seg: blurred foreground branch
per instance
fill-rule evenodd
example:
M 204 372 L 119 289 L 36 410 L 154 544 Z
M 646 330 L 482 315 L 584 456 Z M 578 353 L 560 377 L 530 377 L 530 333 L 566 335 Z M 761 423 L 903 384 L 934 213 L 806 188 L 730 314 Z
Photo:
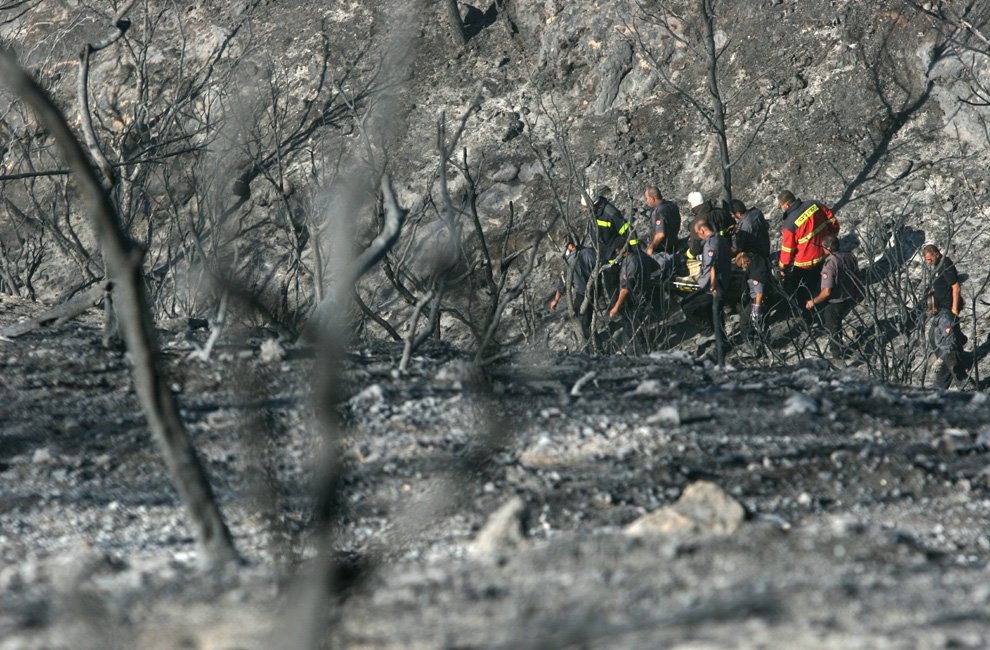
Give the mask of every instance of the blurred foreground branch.
M 142 255 L 124 234 L 116 208 L 102 185 L 98 174 L 61 112 L 32 78 L 25 73 L 5 50 L 0 55 L 0 76 L 15 94 L 33 108 L 39 121 L 51 133 L 74 173 L 81 192 L 89 205 L 92 225 L 103 252 L 110 279 L 113 283 L 122 332 L 132 362 L 136 390 L 153 436 L 164 457 L 174 484 L 184 503 L 188 520 L 198 544 L 202 561 L 211 566 L 219 566 L 237 557 L 231 536 L 220 512 L 205 473 L 180 417 L 174 396 L 159 372 L 160 353 L 140 271 Z

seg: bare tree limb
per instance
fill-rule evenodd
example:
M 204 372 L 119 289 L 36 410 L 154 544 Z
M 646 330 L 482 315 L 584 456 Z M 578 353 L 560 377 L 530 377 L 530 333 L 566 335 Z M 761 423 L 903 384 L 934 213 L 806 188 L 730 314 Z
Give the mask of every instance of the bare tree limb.
M 96 137 L 89 108 L 88 85 L 90 55 L 108 47 L 121 38 L 130 26 L 130 22 L 123 18 L 133 5 L 135 0 L 128 0 L 119 9 L 113 20 L 113 30 L 109 35 L 99 42 L 86 44 L 80 54 L 80 66 L 77 79 L 77 92 L 82 129 L 90 154 L 103 174 L 107 182 L 111 186 L 115 185 L 116 179 L 113 167 L 103 152 Z
M 15 338 L 49 325 L 69 320 L 90 308 L 101 300 L 105 290 L 109 288 L 109 283 L 104 282 L 95 285 L 86 291 L 59 305 L 33 318 L 10 325 L 0 329 L 0 336 Z
M 456 46 L 463 47 L 466 43 L 466 38 L 458 6 L 457 0 L 444 0 L 447 7 L 447 11 L 453 34 L 453 39 Z
M 140 271 L 140 254 L 134 249 L 121 227 L 117 211 L 81 145 L 70 129 L 63 115 L 34 80 L 19 67 L 7 52 L 0 53 L 0 78 L 33 109 L 39 120 L 52 135 L 75 174 L 82 194 L 89 205 L 95 235 L 102 247 L 110 278 L 114 284 L 120 311 L 122 333 L 133 362 L 135 386 L 152 434 L 167 464 L 174 484 L 185 505 L 187 518 L 206 564 L 213 566 L 221 565 L 237 557 L 230 533 L 222 517 L 203 468 L 180 417 L 174 396 L 160 373 L 160 351 L 147 303 Z

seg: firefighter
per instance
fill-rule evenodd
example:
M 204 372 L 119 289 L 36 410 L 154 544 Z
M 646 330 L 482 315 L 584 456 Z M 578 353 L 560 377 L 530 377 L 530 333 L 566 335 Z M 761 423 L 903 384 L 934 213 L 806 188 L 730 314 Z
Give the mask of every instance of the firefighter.
M 688 204 L 695 219 L 703 219 L 709 222 L 714 228 L 714 232 L 725 237 L 730 236 L 735 225 L 725 206 L 717 205 L 711 200 L 706 201 L 700 192 L 695 191 L 690 193 L 688 197 Z M 688 258 L 695 259 L 700 256 L 702 247 L 701 241 L 693 231 L 689 233 Z
M 605 296 L 608 301 L 613 301 L 618 291 L 619 277 L 619 260 L 613 253 L 627 244 L 636 245 L 637 240 L 629 222 L 615 206 L 604 196 L 608 191 L 606 187 L 582 197 L 582 205 L 588 208 L 587 197 L 593 197 L 590 209 L 589 236 L 597 253 L 597 261 L 602 266 L 601 279 Z
M 692 223 L 692 231 L 702 244 L 701 259 L 701 271 L 698 281 L 698 290 L 682 299 L 682 309 L 686 317 L 706 330 L 710 327 L 715 334 L 717 341 L 724 341 L 724 318 L 721 307 L 722 300 L 730 287 L 731 260 L 728 241 L 715 231 L 715 226 L 705 218 L 699 218 Z
M 664 199 L 659 188 L 650 185 L 644 192 L 645 201 L 649 209 L 648 215 L 653 228 L 653 235 L 645 253 L 650 256 L 660 252 L 675 254 L 678 247 L 678 235 L 681 223 L 681 216 L 678 206 L 672 201 Z
M 829 340 L 828 347 L 830 355 L 833 359 L 843 358 L 845 351 L 841 327 L 843 320 L 855 305 L 856 297 L 860 295 L 858 262 L 852 253 L 839 250 L 838 237 L 830 231 L 822 238 L 821 245 L 826 257 L 820 273 L 820 292 L 805 303 L 806 310 L 814 310 L 818 305 L 823 305 L 819 311 L 822 322 L 828 334 Z
M 779 268 L 784 280 L 784 287 L 789 296 L 801 306 L 819 293 L 821 268 L 827 255 L 822 246 L 822 239 L 827 233 L 837 234 L 839 230 L 838 221 L 828 207 L 819 201 L 800 201 L 789 191 L 782 191 L 778 197 L 778 206 L 784 213 L 784 220 L 781 230 L 781 245 Z
M 607 190 L 603 189 L 587 196 L 593 196 L 590 212 L 589 229 L 589 237 L 592 241 L 598 254 L 598 261 L 603 264 L 615 261 L 611 254 L 615 251 L 621 249 L 623 244 L 628 243 L 635 245 L 637 240 L 629 222 L 622 214 L 604 195 Z M 587 198 L 583 195 L 581 201 L 583 207 L 588 207 Z
M 770 242 L 767 221 L 762 211 L 755 207 L 747 209 L 744 203 L 739 200 L 733 200 L 730 205 L 730 211 L 736 222 L 735 231 L 733 235 L 733 252 L 745 252 L 760 256 L 765 260 L 769 259 L 770 253 Z
M 619 318 L 622 331 L 622 345 L 627 349 L 632 345 L 632 351 L 645 351 L 646 329 L 656 318 L 659 289 L 651 282 L 651 276 L 658 268 L 657 263 L 636 244 L 626 244 L 617 253 L 622 259 L 619 277 L 619 290 L 614 303 L 609 312 L 609 317 L 614 320 Z
M 596 252 L 590 248 L 580 248 L 573 242 L 568 241 L 565 247 L 565 274 L 557 285 L 554 296 L 549 305 L 550 310 L 555 310 L 561 298 L 568 294 L 568 284 L 570 288 L 569 299 L 572 313 L 578 318 L 585 341 L 590 335 L 590 330 L 593 308 L 593 304 L 584 305 L 585 299 L 589 291 L 589 284 L 594 272 L 596 264 Z

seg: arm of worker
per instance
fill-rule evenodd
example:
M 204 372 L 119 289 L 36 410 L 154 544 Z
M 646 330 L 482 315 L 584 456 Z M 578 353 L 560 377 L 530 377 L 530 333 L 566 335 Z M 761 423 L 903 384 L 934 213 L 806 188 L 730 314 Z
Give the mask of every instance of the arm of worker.
M 961 295 L 961 284 L 958 281 L 951 286 L 952 298 L 952 306 L 951 311 L 954 316 L 958 317 L 961 311 L 962 306 Z
M 717 281 L 716 273 L 716 269 L 713 265 L 709 272 L 709 291 L 713 296 L 718 295 L 717 288 L 716 279 Z
M 806 305 L 806 309 L 813 309 L 815 305 L 820 304 L 826 301 L 829 297 L 831 293 L 831 289 L 826 287 L 827 288 L 822 288 L 820 293 L 815 297 L 811 300 L 807 301 Z
M 615 318 L 617 317 L 622 306 L 625 301 L 630 293 L 629 289 L 621 288 L 619 292 L 615 305 L 610 309 L 609 314 L 609 318 Z
M 665 232 L 658 232 L 653 235 L 652 239 L 646 250 L 646 254 L 652 256 L 655 250 L 661 247 L 662 242 L 665 238 Z
M 557 289 L 554 296 L 549 305 L 549 310 L 555 310 L 560 300 L 562 293 Z

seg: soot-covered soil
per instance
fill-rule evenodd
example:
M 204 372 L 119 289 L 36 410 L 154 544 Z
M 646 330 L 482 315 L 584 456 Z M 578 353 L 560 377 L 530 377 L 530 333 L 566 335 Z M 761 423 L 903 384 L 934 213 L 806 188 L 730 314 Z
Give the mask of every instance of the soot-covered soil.
M 989 643 L 987 567 L 990 551 L 987 461 L 990 403 L 982 393 L 928 391 L 877 385 L 856 372 L 813 361 L 771 371 L 714 367 L 682 353 L 597 358 L 527 349 L 482 372 L 453 350 L 434 346 L 415 358 L 407 375 L 396 374 L 400 348 L 354 348 L 344 360 L 340 427 L 345 439 L 344 509 L 337 550 L 365 569 L 325 615 L 327 647 L 396 648 L 766 648 L 979 648 Z M 202 335 L 163 331 L 168 374 L 246 564 L 216 576 L 199 573 L 192 539 L 132 391 L 126 355 L 102 349 L 96 313 L 0 344 L 3 369 L 0 426 L 0 648 L 289 648 L 285 629 L 295 569 L 313 555 L 310 478 L 321 453 L 313 400 L 314 356 L 302 346 L 285 346 L 281 361 L 258 334 L 244 333 L 242 345 L 222 345 L 205 364 L 187 356 Z M 4 325 L 29 314 L 37 307 L 4 299 Z M 667 518 L 639 521 L 645 514 L 659 512 Z

